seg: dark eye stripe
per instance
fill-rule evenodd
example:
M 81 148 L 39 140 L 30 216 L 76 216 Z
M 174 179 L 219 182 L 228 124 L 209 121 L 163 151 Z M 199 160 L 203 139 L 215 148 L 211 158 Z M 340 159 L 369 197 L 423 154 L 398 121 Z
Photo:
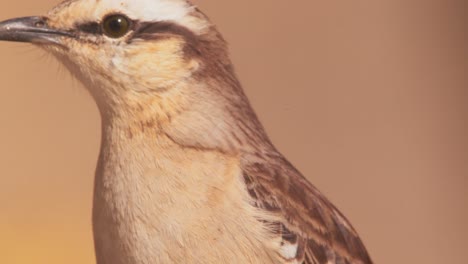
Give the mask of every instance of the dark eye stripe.
M 89 23 L 80 24 L 76 25 L 76 28 L 80 31 L 85 33 L 94 34 L 102 34 L 102 28 L 99 23 L 95 22 L 87 22 Z
M 188 41 L 192 42 L 197 38 L 195 34 L 187 28 L 171 22 L 163 21 L 158 22 L 140 22 L 136 28 L 134 33 L 132 37 L 135 39 L 142 39 L 146 40 L 157 39 L 163 34 L 167 34 L 178 35 L 184 37 Z

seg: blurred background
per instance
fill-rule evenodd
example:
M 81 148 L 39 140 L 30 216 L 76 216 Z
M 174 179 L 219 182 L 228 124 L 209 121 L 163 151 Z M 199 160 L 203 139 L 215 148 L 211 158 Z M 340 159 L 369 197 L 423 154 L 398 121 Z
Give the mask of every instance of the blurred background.
M 467 1 L 437 0 L 293 0 L 289 1 L 251 0 L 223 1 L 199 0 L 195 2 L 213 19 L 230 43 L 232 56 L 244 87 L 272 139 L 283 153 L 348 216 L 361 235 L 375 263 L 466 263 L 468 256 L 468 38 Z M 100 138 L 100 120 L 95 104 L 82 87 L 51 57 L 26 44 L 0 43 L 0 264 L 38 263 L 51 264 L 95 263 L 91 229 L 91 212 L 93 179 Z M 55 0 L 15 0 L 0 3 L 0 20 L 20 16 L 42 14 L 59 1 Z

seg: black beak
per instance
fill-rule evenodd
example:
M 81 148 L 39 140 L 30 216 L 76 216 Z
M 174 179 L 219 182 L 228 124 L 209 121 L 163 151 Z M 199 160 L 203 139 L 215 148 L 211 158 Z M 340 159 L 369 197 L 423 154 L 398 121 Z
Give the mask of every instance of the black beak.
M 4 21 L 0 23 L 0 40 L 8 41 L 23 42 L 37 43 L 48 44 L 60 44 L 60 37 L 72 37 L 72 32 L 62 31 L 55 29 L 49 28 L 47 24 L 47 19 L 43 17 L 24 17 L 22 18 L 17 18 Z

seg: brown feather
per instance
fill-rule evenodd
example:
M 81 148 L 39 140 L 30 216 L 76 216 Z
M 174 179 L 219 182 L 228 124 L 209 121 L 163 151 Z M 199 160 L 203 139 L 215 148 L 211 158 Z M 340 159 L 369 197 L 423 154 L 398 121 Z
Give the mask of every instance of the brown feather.
M 357 263 L 368 264 L 372 262 L 362 242 L 348 220 L 309 182 L 286 160 L 279 154 L 269 155 L 259 155 L 255 157 L 245 157 L 242 166 L 245 183 L 250 194 L 254 201 L 256 207 L 270 212 L 282 219 L 277 223 L 268 223 L 282 239 L 282 243 L 297 243 L 298 247 L 295 259 L 300 263 Z

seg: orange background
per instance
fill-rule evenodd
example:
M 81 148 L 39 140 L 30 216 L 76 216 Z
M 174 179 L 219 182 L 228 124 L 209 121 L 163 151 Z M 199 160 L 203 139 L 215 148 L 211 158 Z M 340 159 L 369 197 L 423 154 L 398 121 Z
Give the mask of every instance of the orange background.
M 249 0 L 226 1 L 198 0 L 197 2 L 219 27 L 231 44 L 232 56 L 247 93 L 273 140 L 281 151 L 348 216 L 359 231 L 376 263 L 466 263 L 468 256 L 468 138 L 468 25 L 462 1 L 442 0 L 293 0 L 289 1 Z M 82 87 L 51 57 L 28 45 L 13 43 L 0 43 L 0 264 L 28 263 L 53 264 L 94 263 L 91 227 L 91 213 L 93 177 L 100 139 L 99 118 L 95 105 Z M 17 0 L 0 2 L 0 19 L 45 13 L 57 0 Z

